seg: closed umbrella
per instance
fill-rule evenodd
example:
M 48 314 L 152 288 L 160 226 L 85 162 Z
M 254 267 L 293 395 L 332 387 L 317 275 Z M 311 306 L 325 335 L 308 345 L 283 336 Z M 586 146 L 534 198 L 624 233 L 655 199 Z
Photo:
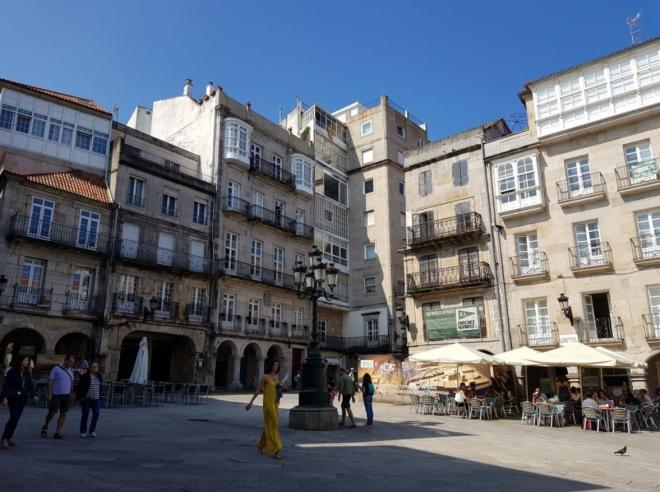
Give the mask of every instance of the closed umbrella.
M 139 344 L 139 348 L 134 366 L 129 381 L 134 384 L 146 384 L 148 379 L 148 342 L 146 337 L 143 337 Z

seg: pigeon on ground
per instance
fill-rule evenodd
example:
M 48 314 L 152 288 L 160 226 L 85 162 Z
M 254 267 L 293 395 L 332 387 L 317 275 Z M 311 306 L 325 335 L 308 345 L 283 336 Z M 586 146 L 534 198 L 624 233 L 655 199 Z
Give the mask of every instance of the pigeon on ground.
M 624 446 L 624 447 L 614 452 L 614 454 L 618 454 L 623 456 L 627 451 L 627 446 Z

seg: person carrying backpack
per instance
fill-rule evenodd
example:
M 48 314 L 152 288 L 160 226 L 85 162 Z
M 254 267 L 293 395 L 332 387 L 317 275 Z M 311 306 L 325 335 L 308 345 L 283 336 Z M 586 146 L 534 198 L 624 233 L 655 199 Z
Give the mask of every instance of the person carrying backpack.
M 362 381 L 362 387 L 361 389 L 363 397 L 363 400 L 367 417 L 367 421 L 366 425 L 370 426 L 373 425 L 373 396 L 375 392 L 375 388 L 372 382 L 371 377 L 369 373 L 364 373 Z

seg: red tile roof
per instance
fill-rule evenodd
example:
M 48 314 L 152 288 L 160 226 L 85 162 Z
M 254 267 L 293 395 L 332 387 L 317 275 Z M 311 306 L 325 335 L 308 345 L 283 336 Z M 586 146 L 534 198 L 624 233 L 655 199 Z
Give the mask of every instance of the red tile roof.
M 111 113 L 97 102 L 91 99 L 75 96 L 26 84 L 5 79 L 0 78 L 0 83 L 6 83 L 58 99 L 90 109 L 107 115 L 111 115 Z
M 102 203 L 107 204 L 112 203 L 111 196 L 102 176 L 97 175 L 79 170 L 74 170 L 63 172 L 23 175 L 27 181 L 70 193 Z

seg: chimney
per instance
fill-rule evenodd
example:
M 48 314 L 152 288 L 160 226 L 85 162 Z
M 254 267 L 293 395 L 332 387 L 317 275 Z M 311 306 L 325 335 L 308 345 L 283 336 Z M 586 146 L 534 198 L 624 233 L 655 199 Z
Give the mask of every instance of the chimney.
M 214 86 L 212 81 L 209 81 L 207 84 L 206 89 L 206 93 L 205 91 L 206 96 L 210 97 L 213 95 L 214 91 Z
M 186 79 L 184 83 L 183 94 L 185 96 L 193 97 L 192 96 L 192 80 L 190 79 Z

